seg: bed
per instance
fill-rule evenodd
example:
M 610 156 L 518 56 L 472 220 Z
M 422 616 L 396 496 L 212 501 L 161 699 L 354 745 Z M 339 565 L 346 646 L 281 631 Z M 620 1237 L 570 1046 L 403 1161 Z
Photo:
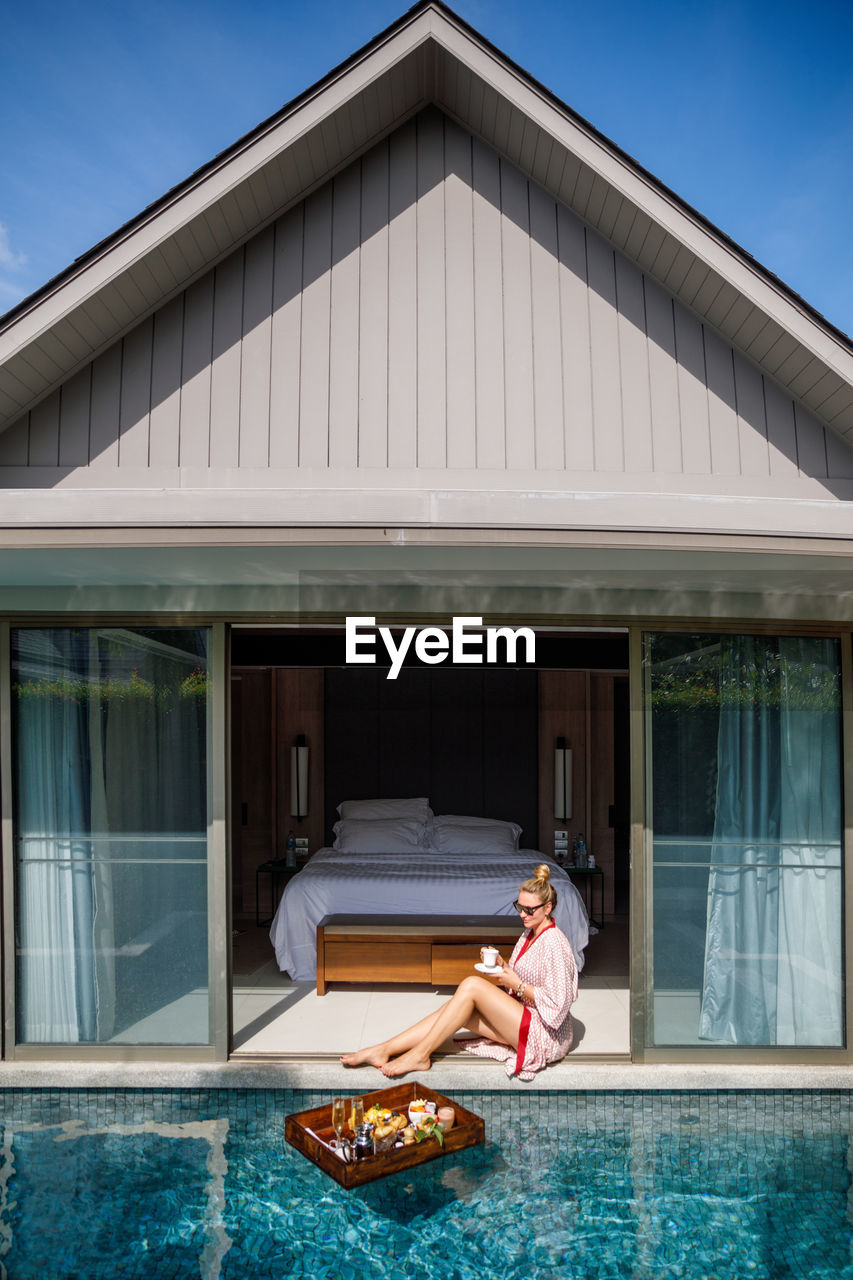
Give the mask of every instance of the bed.
M 516 847 L 520 830 L 515 824 L 474 817 L 427 816 L 375 820 L 344 817 L 336 826 L 336 846 L 320 849 L 286 887 L 269 931 L 279 968 L 297 982 L 316 979 L 316 927 L 328 915 L 450 916 L 455 915 L 506 916 L 521 922 L 512 905 L 520 884 L 531 876 L 537 864 L 547 863 L 559 899 L 553 917 L 568 938 L 581 969 L 590 929 L 584 901 L 560 865 L 540 852 Z

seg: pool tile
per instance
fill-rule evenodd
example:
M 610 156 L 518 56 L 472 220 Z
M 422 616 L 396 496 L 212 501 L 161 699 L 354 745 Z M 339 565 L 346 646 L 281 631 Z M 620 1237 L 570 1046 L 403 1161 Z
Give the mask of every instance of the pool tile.
M 1 1095 L 3 1136 L 0 1172 L 0 1261 L 17 1280 L 68 1280 L 69 1257 L 84 1259 L 86 1280 L 139 1280 L 142 1274 L 223 1280 L 246 1276 L 412 1276 L 451 1280 L 470 1276 L 622 1278 L 715 1277 L 732 1280 L 753 1276 L 827 1280 L 850 1273 L 851 1097 L 847 1091 L 746 1093 L 728 1090 L 639 1093 L 460 1091 L 458 1101 L 485 1116 L 486 1145 L 352 1193 L 344 1192 L 283 1143 L 284 1116 L 326 1100 L 321 1090 L 145 1090 L 9 1091 Z M 75 1163 L 68 1194 L 94 1214 L 94 1224 L 77 1223 L 50 1181 L 57 1159 Z M 64 1253 L 51 1259 L 41 1241 L 64 1240 Z M 99 1215 L 111 1230 L 98 1236 Z

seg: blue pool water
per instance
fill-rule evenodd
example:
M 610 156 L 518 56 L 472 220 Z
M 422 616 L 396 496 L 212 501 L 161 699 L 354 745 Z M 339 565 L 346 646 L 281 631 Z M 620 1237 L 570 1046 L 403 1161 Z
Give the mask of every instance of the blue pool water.
M 852 1096 L 846 1093 L 536 1093 L 520 1088 L 507 1093 L 457 1094 L 458 1101 L 486 1118 L 487 1144 L 347 1193 L 282 1141 L 285 1115 L 328 1100 L 325 1094 L 301 1091 L 10 1091 L 0 1094 L 0 1276 L 5 1280 L 217 1280 L 299 1276 L 431 1280 L 664 1279 L 853 1280 L 853 1182 L 851 1178 Z

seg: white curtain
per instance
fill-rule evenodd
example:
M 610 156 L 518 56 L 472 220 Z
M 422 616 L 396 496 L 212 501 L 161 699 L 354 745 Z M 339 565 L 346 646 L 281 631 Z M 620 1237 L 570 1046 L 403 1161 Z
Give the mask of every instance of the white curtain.
M 206 983 L 206 914 L 203 901 L 206 859 L 206 790 L 205 733 L 204 656 L 169 642 L 169 635 L 110 630 L 45 629 L 15 632 L 15 745 L 18 949 L 17 1032 L 20 1042 L 102 1042 L 146 1019 L 146 1038 L 161 1039 L 156 1013 L 189 987 Z
M 16 730 L 18 865 L 18 1037 L 23 1041 L 75 1042 L 95 1039 L 96 1025 L 92 930 L 94 916 L 89 809 L 90 775 L 85 707 L 70 697 L 55 696 L 33 686 L 18 697 Z
M 700 1036 L 711 1040 L 750 1045 L 839 1045 L 842 1039 L 840 682 L 836 641 L 815 638 L 777 638 L 734 636 L 721 639 L 717 795 L 709 880 Z

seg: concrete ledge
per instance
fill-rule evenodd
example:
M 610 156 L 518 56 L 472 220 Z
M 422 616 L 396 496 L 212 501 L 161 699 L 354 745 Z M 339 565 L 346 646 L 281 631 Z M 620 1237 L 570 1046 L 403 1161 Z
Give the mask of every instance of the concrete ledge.
M 674 1064 L 634 1065 L 629 1062 L 563 1062 L 547 1069 L 529 1083 L 507 1078 L 501 1063 L 452 1057 L 438 1060 L 428 1075 L 430 1086 L 441 1091 L 586 1091 L 853 1090 L 853 1066 L 732 1066 L 717 1064 Z M 225 1064 L 145 1063 L 0 1063 L 0 1089 L 320 1089 L 357 1094 L 385 1087 L 386 1079 L 373 1067 L 346 1069 L 333 1060 L 278 1060 L 273 1061 L 231 1062 Z

